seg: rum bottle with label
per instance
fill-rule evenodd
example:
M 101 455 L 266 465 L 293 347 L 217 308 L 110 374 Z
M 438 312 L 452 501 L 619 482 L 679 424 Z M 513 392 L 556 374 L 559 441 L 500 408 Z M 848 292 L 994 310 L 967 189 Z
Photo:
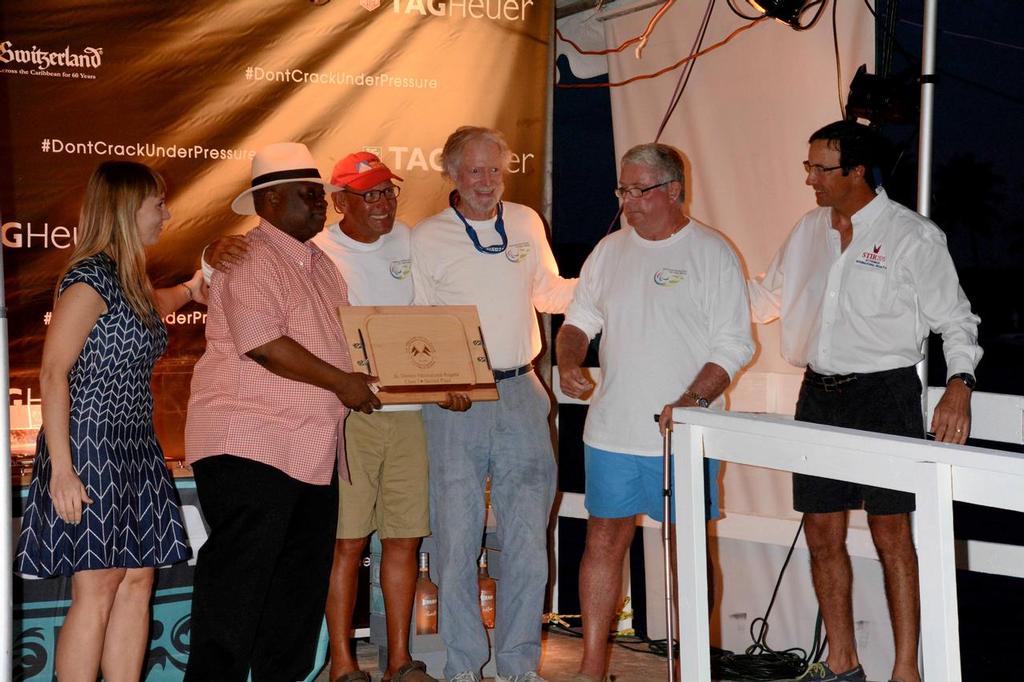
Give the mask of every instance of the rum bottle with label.
M 415 621 L 417 634 L 433 634 L 437 632 L 438 612 L 438 587 L 430 580 L 429 571 L 429 554 L 422 551 L 419 555 L 419 569 L 415 593 Z
M 496 590 L 496 581 L 489 576 L 487 565 L 487 550 L 485 547 L 480 555 L 478 575 L 479 595 L 480 608 L 482 620 L 486 628 L 494 628 L 495 624 Z

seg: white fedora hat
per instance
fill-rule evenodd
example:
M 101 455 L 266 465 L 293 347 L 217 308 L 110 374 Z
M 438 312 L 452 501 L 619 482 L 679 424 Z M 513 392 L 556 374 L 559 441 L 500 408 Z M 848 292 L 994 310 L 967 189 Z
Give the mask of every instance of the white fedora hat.
M 254 215 L 256 211 L 251 194 L 255 190 L 279 184 L 295 182 L 313 182 L 323 185 L 326 192 L 333 192 L 341 189 L 324 182 L 308 149 L 304 144 L 287 142 L 267 145 L 257 152 L 252 161 L 252 177 L 251 186 L 236 197 L 230 206 L 235 213 L 243 215 Z

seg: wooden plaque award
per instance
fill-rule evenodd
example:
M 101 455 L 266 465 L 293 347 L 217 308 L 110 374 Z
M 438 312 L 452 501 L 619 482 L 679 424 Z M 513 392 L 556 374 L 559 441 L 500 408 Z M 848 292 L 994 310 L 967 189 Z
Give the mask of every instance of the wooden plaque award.
M 480 329 L 479 317 L 475 306 L 341 306 L 339 310 L 339 318 L 348 342 L 354 369 L 378 377 L 380 389 L 378 395 L 382 404 L 398 404 L 443 402 L 449 392 L 465 393 L 474 401 L 498 400 L 498 393 Z

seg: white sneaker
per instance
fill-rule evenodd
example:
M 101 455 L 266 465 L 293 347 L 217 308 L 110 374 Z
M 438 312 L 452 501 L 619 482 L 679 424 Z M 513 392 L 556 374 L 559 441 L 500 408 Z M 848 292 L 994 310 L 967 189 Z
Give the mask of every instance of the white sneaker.
M 448 679 L 447 682 L 480 682 L 481 678 L 475 673 L 468 671 L 459 673 L 452 678 Z
M 504 677 L 499 674 L 496 678 L 496 682 L 545 682 L 547 681 L 534 671 L 531 671 L 526 673 L 508 677 Z

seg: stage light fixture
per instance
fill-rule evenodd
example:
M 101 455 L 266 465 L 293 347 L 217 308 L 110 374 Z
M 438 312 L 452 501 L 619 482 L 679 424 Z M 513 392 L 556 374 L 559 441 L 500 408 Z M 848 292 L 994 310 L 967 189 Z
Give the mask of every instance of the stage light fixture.
M 919 113 L 919 80 L 910 75 L 901 75 L 884 77 L 868 73 L 865 65 L 860 65 L 852 81 L 847 98 L 846 119 L 865 119 L 875 126 L 886 124 L 912 124 L 917 120 Z
M 748 4 L 765 15 L 774 18 L 795 28 L 800 28 L 799 19 L 807 4 L 816 0 L 748 0 Z

